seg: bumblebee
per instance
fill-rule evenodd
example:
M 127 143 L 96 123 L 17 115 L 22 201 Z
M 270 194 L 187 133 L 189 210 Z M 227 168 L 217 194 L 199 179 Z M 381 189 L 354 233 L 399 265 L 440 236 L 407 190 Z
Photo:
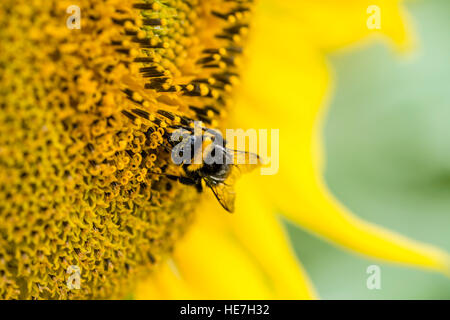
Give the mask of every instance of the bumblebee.
M 185 126 L 178 126 L 174 128 L 183 132 L 180 139 L 171 140 L 172 155 L 184 155 L 184 161 L 176 163 L 182 167 L 183 175 L 181 176 L 165 174 L 166 177 L 172 180 L 186 185 L 195 187 L 198 192 L 202 192 L 206 186 L 211 190 L 223 208 L 228 212 L 233 213 L 235 209 L 235 202 L 236 194 L 234 188 L 234 184 L 241 174 L 247 173 L 257 168 L 262 162 L 260 157 L 256 154 L 243 151 L 233 150 L 226 148 L 226 142 L 218 131 L 202 128 L 203 134 L 198 135 L 193 128 Z

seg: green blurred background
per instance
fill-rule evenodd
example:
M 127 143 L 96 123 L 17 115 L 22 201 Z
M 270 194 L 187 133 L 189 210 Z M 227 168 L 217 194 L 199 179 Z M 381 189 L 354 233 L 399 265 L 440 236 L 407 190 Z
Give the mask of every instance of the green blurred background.
M 400 56 L 381 42 L 374 42 L 350 51 L 341 52 L 328 57 L 335 71 L 336 85 L 324 131 L 327 159 L 326 180 L 331 190 L 340 201 L 361 217 L 417 240 L 436 245 L 450 252 L 450 0 L 445 0 L 407 1 L 407 8 L 412 16 L 419 41 L 418 51 L 406 58 Z M 340 249 L 288 223 L 287 227 L 296 251 L 316 287 L 321 298 L 326 299 L 450 299 L 450 279 L 439 274 L 401 267 L 364 258 Z M 366 268 L 374 263 L 381 268 L 381 290 L 369 290 L 366 286 Z

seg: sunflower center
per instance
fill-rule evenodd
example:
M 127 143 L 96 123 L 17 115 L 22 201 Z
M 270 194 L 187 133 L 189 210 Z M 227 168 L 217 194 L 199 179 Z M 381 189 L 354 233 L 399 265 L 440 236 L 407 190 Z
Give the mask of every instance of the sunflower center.
M 194 120 L 200 120 L 211 126 L 219 125 L 229 102 L 232 86 L 237 80 L 238 57 L 242 50 L 240 41 L 248 28 L 248 1 L 204 0 L 127 1 L 121 0 L 100 1 L 90 0 L 71 1 L 80 8 L 80 30 L 69 29 L 66 24 L 68 2 L 53 0 L 3 0 L 0 4 L 0 219 L 0 298 L 98 298 L 123 297 L 130 289 L 131 284 L 169 254 L 191 220 L 198 194 L 194 189 L 167 180 L 160 174 L 172 167 L 166 141 L 166 129 L 173 124 L 188 124 Z M 69 270 L 81 270 L 80 290 L 72 290 L 67 283 Z

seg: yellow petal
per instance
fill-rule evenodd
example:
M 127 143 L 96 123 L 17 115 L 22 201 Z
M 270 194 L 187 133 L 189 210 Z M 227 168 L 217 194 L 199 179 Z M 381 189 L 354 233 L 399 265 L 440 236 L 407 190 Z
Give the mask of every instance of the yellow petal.
M 280 128 L 280 175 L 269 177 L 260 177 L 256 184 L 267 190 L 267 197 L 275 198 L 278 205 L 288 217 L 308 229 L 336 243 L 363 254 L 373 257 L 448 272 L 449 268 L 448 254 L 438 249 L 412 241 L 376 226 L 363 222 L 338 203 L 329 193 L 322 180 L 323 154 L 320 133 L 320 122 L 329 81 L 326 63 L 320 52 L 308 44 L 297 29 L 293 20 L 272 17 L 264 12 L 256 17 L 248 54 L 252 58 L 246 63 L 236 108 L 232 111 L 234 127 L 273 128 Z
M 312 0 L 287 0 L 283 1 L 265 0 L 260 0 L 260 4 L 254 11 L 267 12 L 278 20 L 289 19 L 295 22 L 290 28 L 302 30 L 305 36 L 319 48 L 332 49 L 352 44 L 371 35 L 385 35 L 401 48 L 408 48 L 412 43 L 410 28 L 406 27 L 407 15 L 401 5 L 403 1 L 397 0 L 380 0 L 376 1 L 366 0 L 324 0 L 320 1 Z M 369 29 L 366 22 L 373 16 L 374 12 L 367 9 L 375 5 L 380 14 L 380 29 Z
M 307 194 L 295 191 L 292 196 L 299 199 L 301 206 L 287 202 L 287 197 L 279 198 L 279 206 L 288 217 L 303 227 L 320 235 L 333 243 L 372 257 L 398 263 L 433 269 L 450 274 L 450 259 L 447 253 L 434 247 L 419 243 L 377 226 L 363 221 L 352 214 L 332 197 L 325 186 L 317 178 L 316 181 L 305 180 L 301 183 L 310 190 Z M 287 188 L 295 188 L 297 175 L 293 175 L 291 181 L 287 184 Z
M 151 276 L 140 282 L 139 282 L 134 294 L 134 298 L 138 300 L 172 300 L 177 299 L 188 300 L 199 299 L 201 296 L 194 292 L 193 288 L 189 287 L 187 283 L 183 280 L 177 271 L 173 261 L 169 260 L 158 267 Z
M 264 298 L 279 299 L 309 299 L 316 298 L 315 292 L 288 244 L 288 240 L 278 221 L 268 209 L 270 205 L 250 196 L 254 189 L 252 185 L 248 185 L 250 178 L 247 183 L 239 184 L 238 210 L 235 215 L 228 215 L 210 193 L 210 200 L 203 204 L 199 213 L 200 222 L 196 223 L 182 244 L 176 249 L 175 260 L 164 264 L 146 281 L 141 282 L 135 294 L 136 299 L 217 299 L 221 298 L 246 299 Z M 210 251 L 220 255 L 211 257 Z
M 274 299 L 275 297 L 270 290 L 267 277 L 258 266 L 247 254 L 233 237 L 228 234 L 226 228 L 214 228 L 210 225 L 201 223 L 201 220 L 193 226 L 182 242 L 178 244 L 174 254 L 174 259 L 182 277 L 195 292 L 201 293 L 203 299 Z M 207 214 L 220 214 L 224 212 L 213 212 Z
M 296 258 L 289 244 L 289 240 L 285 232 L 281 227 L 281 223 L 274 214 L 273 205 L 269 199 L 264 197 L 257 186 L 256 187 L 251 177 L 245 177 L 240 181 L 236 187 L 237 195 L 237 210 L 235 215 L 226 216 L 227 220 L 233 228 L 234 233 L 250 254 L 254 257 L 269 276 L 278 298 L 283 299 L 313 299 L 318 297 L 303 268 Z

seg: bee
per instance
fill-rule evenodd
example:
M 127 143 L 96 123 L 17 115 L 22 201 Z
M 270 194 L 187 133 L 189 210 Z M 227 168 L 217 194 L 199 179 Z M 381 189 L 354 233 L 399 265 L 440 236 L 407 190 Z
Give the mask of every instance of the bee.
M 172 160 L 174 155 L 180 156 L 180 154 L 184 156 L 184 160 L 176 163 L 182 167 L 183 175 L 179 176 L 169 174 L 165 174 L 166 177 L 172 180 L 186 185 L 195 187 L 198 192 L 202 192 L 205 187 L 211 189 L 214 195 L 223 208 L 232 214 L 235 210 L 235 202 L 236 194 L 234 189 L 234 185 L 236 181 L 242 174 L 250 172 L 260 166 L 262 162 L 260 157 L 256 154 L 248 152 L 230 149 L 226 148 L 226 142 L 218 131 L 202 127 L 203 135 L 198 135 L 193 128 L 185 126 L 177 126 L 176 129 L 183 131 L 182 138 L 173 140 L 171 138 L 172 156 Z M 196 159 L 202 159 L 197 162 Z

